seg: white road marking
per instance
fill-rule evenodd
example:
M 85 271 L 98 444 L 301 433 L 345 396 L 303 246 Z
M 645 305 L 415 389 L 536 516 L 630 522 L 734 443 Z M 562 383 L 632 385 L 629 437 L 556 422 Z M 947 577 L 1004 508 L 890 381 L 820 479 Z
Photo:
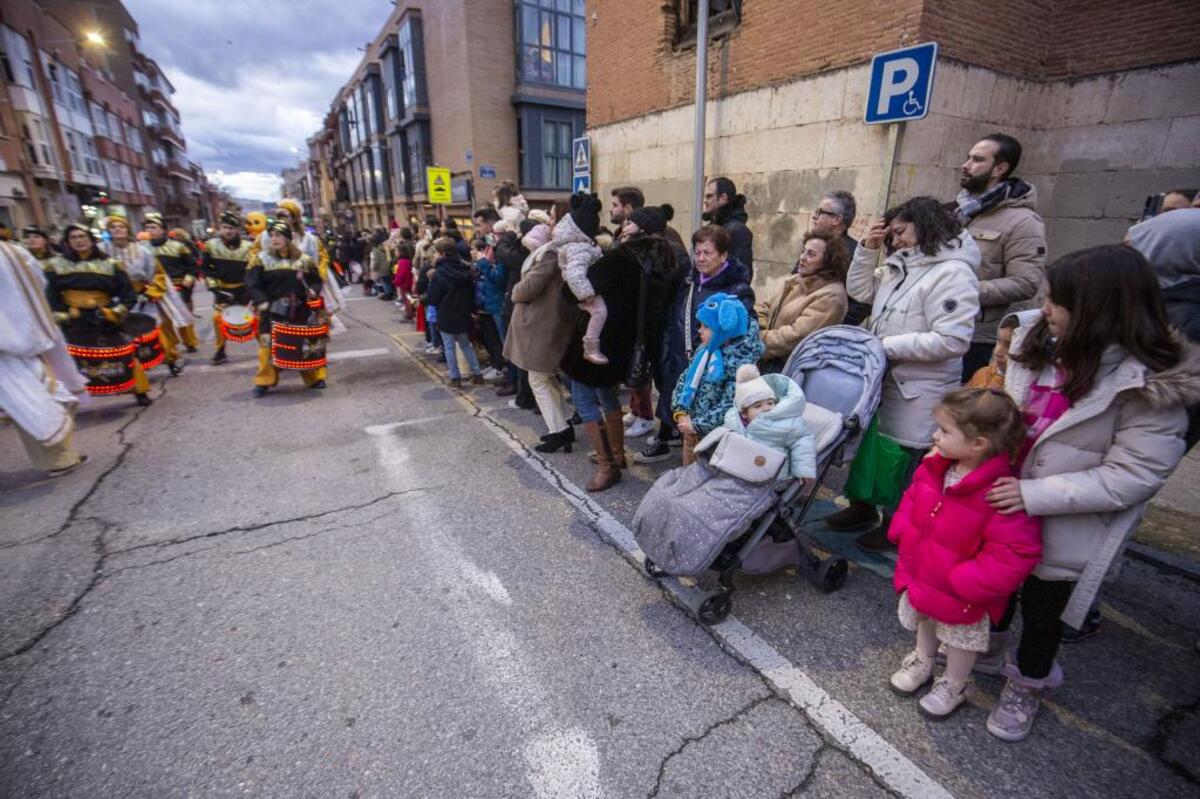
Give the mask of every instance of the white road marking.
M 890 789 L 901 796 L 916 799 L 952 799 L 953 795 L 859 718 L 847 707 L 833 698 L 803 671 L 731 614 L 723 623 L 706 628 L 726 649 L 761 673 L 776 690 L 804 712 L 821 732 L 867 767 Z M 644 566 L 645 557 L 631 531 L 562 473 L 534 454 L 481 405 L 462 392 L 452 392 L 460 404 L 486 423 L 493 433 L 575 507 L 639 569 Z M 704 593 L 673 579 L 659 581 L 662 587 L 682 605 L 695 608 Z M 411 356 L 413 361 L 435 380 L 441 382 L 442 375 L 415 354 L 398 335 L 392 338 Z
M 546 732 L 538 735 L 526 745 L 524 754 L 529 771 L 528 776 L 539 799 L 558 799 L 564 797 L 591 799 L 602 795 L 599 779 L 600 764 L 598 751 L 595 744 L 587 734 L 577 729 Z
M 256 360 L 232 361 L 219 365 L 208 363 L 192 366 L 185 366 L 184 375 L 191 371 L 205 372 L 236 371 L 244 371 L 258 368 Z M 334 362 L 380 356 L 395 353 L 391 348 L 372 348 L 356 350 L 340 351 L 335 350 L 328 353 L 327 358 L 328 362 Z M 231 358 L 238 352 L 233 348 L 236 344 L 230 344 L 226 354 L 232 353 Z

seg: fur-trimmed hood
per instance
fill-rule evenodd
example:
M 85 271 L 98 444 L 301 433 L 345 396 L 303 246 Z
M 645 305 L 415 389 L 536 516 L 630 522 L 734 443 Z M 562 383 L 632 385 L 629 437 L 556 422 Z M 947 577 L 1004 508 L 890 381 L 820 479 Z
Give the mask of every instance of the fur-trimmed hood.
M 1178 364 L 1159 372 L 1147 372 L 1142 392 L 1149 403 L 1155 407 L 1167 407 L 1177 404 L 1191 406 L 1200 403 L 1200 346 L 1187 341 L 1182 341 L 1182 356 Z

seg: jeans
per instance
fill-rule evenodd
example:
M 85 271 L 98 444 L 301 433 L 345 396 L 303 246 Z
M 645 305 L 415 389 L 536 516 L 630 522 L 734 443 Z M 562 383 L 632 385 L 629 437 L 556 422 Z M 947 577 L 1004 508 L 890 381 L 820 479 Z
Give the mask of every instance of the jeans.
M 488 314 L 480 314 L 477 327 L 480 338 L 488 355 L 490 366 L 497 370 L 503 367 L 505 362 L 503 356 L 503 342 L 496 325 L 496 318 Z
M 573 403 L 578 414 L 585 423 L 601 421 L 604 413 L 619 412 L 621 407 L 617 386 L 595 387 L 586 385 L 575 380 L 571 380 L 570 388 Z
M 470 368 L 472 376 L 480 374 L 480 367 L 467 333 L 453 334 L 442 332 L 441 337 L 451 379 L 462 379 L 455 350 L 456 344 L 461 347 Z
M 500 340 L 502 349 L 506 338 L 507 326 L 507 322 L 502 315 L 498 314 L 491 315 L 491 316 Z

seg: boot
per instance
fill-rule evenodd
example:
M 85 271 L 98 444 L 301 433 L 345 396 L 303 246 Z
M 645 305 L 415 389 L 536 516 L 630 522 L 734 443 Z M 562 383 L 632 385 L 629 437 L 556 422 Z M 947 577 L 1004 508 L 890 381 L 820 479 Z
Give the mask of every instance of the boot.
M 605 365 L 609 363 L 609 359 L 600 352 L 600 341 L 598 337 L 594 337 L 584 336 L 582 340 L 583 352 L 585 360 L 598 365 Z
M 874 507 L 867 503 L 852 500 L 847 508 L 832 514 L 824 519 L 825 525 L 831 529 L 841 531 L 847 531 L 862 528 L 876 523 L 879 517 Z
M 604 427 L 598 422 L 587 422 L 584 426 L 591 444 L 597 456 L 596 471 L 585 487 L 588 492 L 596 492 L 605 490 L 619 482 L 621 477 L 619 468 L 615 464 Z
M 562 450 L 569 454 L 572 452 L 572 448 L 575 441 L 574 428 L 568 425 L 564 430 L 542 436 L 542 443 L 534 447 L 535 450 L 542 453 L 553 453 Z
M 623 415 L 619 410 L 605 414 L 604 419 L 608 440 L 612 448 L 612 452 L 615 463 L 621 469 L 627 469 L 628 467 L 624 445 L 625 430 L 623 422 Z
M 1020 673 L 1015 663 L 1010 661 L 1006 665 L 1003 672 L 1008 678 L 997 703 L 988 716 L 986 727 L 990 734 L 1007 742 L 1020 742 L 1028 736 L 1040 706 L 1041 696 L 1046 689 L 1058 687 L 1062 683 L 1063 675 L 1061 668 L 1055 662 L 1049 675 L 1040 679 L 1026 677 Z

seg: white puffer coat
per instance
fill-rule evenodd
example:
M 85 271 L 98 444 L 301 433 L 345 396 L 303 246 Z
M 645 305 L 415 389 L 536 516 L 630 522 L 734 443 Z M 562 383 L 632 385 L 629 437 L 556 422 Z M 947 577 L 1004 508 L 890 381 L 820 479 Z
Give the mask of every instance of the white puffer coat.
M 1184 359 L 1174 368 L 1155 373 L 1120 347 L 1112 344 L 1104 353 L 1094 387 L 1039 436 L 1022 465 L 1019 486 L 1027 514 L 1042 518 L 1043 559 L 1033 574 L 1044 580 L 1078 581 L 1062 620 L 1078 629 L 1106 575 L 1115 572 L 1119 556 L 1141 520 L 1148 500 L 1163 486 L 1185 452 L 1183 436 L 1188 424 L 1184 405 L 1200 402 L 1200 348 L 1185 344 Z M 1005 390 L 1023 407 L 1033 384 L 1052 385 L 1053 365 L 1038 374 L 1009 357 Z M 1040 313 L 1021 314 L 1022 327 L 1015 333 L 1012 354 L 1021 354 L 1027 332 Z
M 978 268 L 981 253 L 970 234 L 965 232 L 930 256 L 917 249 L 896 250 L 876 269 L 879 252 L 859 244 L 847 276 L 847 292 L 857 301 L 873 304 L 871 316 L 863 325 L 880 338 L 889 360 L 878 417 L 880 432 L 906 447 L 922 449 L 930 447 L 934 428 L 933 409 L 947 392 L 959 387 L 963 355 L 969 348 L 979 307 Z

